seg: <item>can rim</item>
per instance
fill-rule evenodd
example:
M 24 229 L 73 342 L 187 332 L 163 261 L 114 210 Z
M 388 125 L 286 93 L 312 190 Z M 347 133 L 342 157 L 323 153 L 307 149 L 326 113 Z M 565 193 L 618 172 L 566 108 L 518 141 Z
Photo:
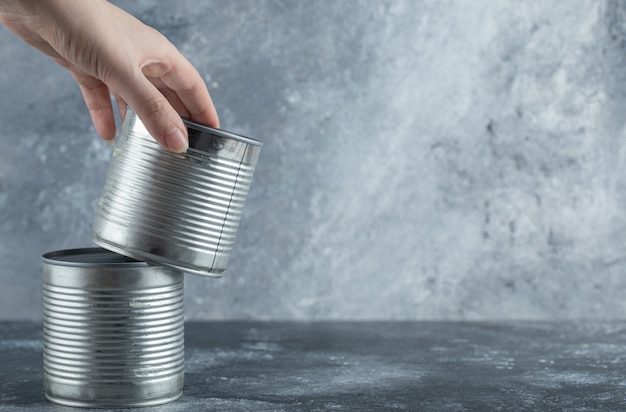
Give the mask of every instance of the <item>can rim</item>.
M 185 118 L 182 118 L 183 121 L 188 128 L 192 128 L 198 131 L 206 133 L 220 137 L 227 138 L 239 141 L 259 147 L 263 146 L 263 142 L 252 138 L 241 135 L 221 129 L 213 128 L 190 120 Z
M 124 268 L 156 266 L 147 262 L 138 260 L 98 247 L 66 249 L 48 252 L 42 255 L 42 261 L 48 264 L 60 266 L 79 267 L 126 267 Z

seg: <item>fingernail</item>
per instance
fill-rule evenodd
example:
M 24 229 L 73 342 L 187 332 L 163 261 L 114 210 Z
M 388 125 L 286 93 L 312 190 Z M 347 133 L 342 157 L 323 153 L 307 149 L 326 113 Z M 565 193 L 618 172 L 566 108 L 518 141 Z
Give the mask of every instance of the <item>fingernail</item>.
M 188 142 L 186 138 L 180 129 L 174 127 L 165 137 L 165 143 L 168 148 L 174 152 L 178 153 L 182 153 L 187 151 L 188 147 Z
M 112 147 L 114 146 L 115 140 L 116 139 L 113 139 L 109 140 L 104 140 L 104 142 L 107 146 Z

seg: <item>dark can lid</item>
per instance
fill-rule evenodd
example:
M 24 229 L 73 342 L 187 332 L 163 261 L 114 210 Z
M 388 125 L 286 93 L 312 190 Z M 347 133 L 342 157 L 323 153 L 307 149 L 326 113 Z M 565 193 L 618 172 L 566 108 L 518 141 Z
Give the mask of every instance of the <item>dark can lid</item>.
M 44 263 L 55 265 L 77 267 L 143 267 L 151 265 L 146 262 L 130 258 L 107 250 L 102 248 L 81 248 L 77 249 L 68 249 L 49 252 L 42 255 L 42 259 Z
M 189 140 L 190 147 L 199 146 L 203 146 L 202 141 L 207 139 L 211 140 L 217 138 L 234 140 L 255 146 L 261 147 L 263 144 L 261 141 L 240 135 L 220 129 L 213 128 L 199 123 L 194 122 L 188 119 L 182 119 L 188 130 Z

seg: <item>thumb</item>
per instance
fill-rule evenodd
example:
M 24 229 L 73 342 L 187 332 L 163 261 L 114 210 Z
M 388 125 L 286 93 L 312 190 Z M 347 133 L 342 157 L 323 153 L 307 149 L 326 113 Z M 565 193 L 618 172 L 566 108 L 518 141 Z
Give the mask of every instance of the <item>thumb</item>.
M 140 119 L 150 134 L 159 144 L 172 151 L 178 153 L 185 152 L 188 148 L 187 130 L 180 116 L 174 109 L 162 93 L 144 76 L 140 75 L 138 80 L 122 86 L 120 96 L 123 100 L 127 102 Z

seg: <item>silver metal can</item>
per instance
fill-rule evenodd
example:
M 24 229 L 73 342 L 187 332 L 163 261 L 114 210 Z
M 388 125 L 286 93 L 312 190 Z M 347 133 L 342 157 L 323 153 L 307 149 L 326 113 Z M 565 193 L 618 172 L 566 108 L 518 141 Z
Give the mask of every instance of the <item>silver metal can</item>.
M 183 285 L 184 273 L 171 268 L 134 260 L 100 248 L 88 248 L 51 252 L 43 255 L 44 331 L 44 386 L 46 398 L 52 402 L 68 406 L 89 407 L 132 407 L 158 405 L 178 399 L 182 394 L 184 379 L 184 322 Z
M 99 246 L 126 256 L 170 266 L 197 275 L 219 277 L 226 268 L 253 175 L 262 145 L 259 141 L 201 125 L 185 120 L 189 136 L 189 148 L 186 153 L 176 154 L 158 145 L 150 135 L 134 112 L 128 108 L 115 144 L 107 178 L 92 227 L 92 241 Z

